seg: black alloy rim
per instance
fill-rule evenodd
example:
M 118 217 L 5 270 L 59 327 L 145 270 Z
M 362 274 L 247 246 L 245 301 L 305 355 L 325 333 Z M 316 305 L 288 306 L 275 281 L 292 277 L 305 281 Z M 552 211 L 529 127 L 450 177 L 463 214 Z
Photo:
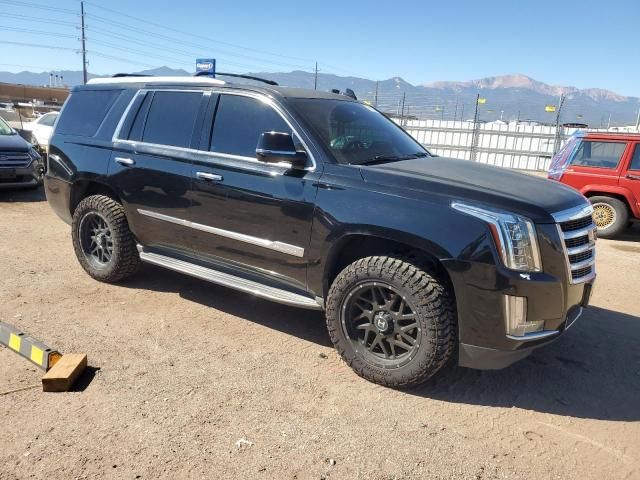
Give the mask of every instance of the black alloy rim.
M 113 240 L 111 231 L 108 224 L 104 218 L 97 213 L 93 212 L 85 215 L 82 220 L 79 229 L 79 234 L 83 252 L 87 260 L 92 264 L 98 268 L 104 268 L 111 260 L 113 256 Z
M 356 285 L 346 297 L 341 307 L 341 320 L 343 331 L 356 352 L 371 364 L 384 368 L 400 368 L 412 360 L 420 346 L 420 337 L 421 331 L 415 310 L 402 293 L 388 283 L 377 281 Z

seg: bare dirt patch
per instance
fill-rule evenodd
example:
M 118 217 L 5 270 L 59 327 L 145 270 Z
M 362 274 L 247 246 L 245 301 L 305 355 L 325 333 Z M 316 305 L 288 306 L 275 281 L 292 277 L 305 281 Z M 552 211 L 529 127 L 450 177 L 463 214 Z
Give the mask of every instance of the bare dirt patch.
M 92 369 L 72 393 L 46 394 L 38 388 L 2 393 L 39 384 L 41 372 L 6 349 L 0 352 L 0 479 L 31 478 L 166 478 L 389 479 L 398 478 L 483 479 L 495 478 L 640 479 L 640 255 L 634 251 L 640 234 L 638 227 L 621 241 L 598 241 L 598 281 L 592 307 L 564 337 L 507 370 L 491 372 L 452 368 L 419 389 L 401 392 L 382 388 L 360 379 L 344 365 L 330 346 L 322 315 L 273 304 L 154 267 L 146 267 L 134 280 L 116 286 L 97 283 L 84 274 L 73 255 L 68 226 L 55 217 L 40 193 L 0 193 L 0 320 L 11 323 L 65 352 L 87 352 Z

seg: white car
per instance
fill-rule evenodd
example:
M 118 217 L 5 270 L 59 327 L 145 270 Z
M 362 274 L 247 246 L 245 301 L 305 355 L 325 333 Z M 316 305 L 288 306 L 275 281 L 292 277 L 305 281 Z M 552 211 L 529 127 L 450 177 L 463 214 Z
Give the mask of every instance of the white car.
M 30 131 L 31 133 L 31 143 L 37 148 L 43 151 L 47 150 L 50 138 L 53 132 L 53 127 L 59 112 L 51 112 L 43 115 L 34 121 L 23 124 L 23 130 Z

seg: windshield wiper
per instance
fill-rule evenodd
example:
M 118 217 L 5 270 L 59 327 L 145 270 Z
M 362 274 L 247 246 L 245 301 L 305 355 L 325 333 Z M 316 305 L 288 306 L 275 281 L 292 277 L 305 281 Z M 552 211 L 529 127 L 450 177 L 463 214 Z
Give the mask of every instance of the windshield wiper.
M 370 165 L 389 162 L 407 160 L 425 157 L 430 156 L 425 152 L 417 152 L 413 154 L 403 155 L 378 155 L 370 159 L 355 163 L 357 165 Z

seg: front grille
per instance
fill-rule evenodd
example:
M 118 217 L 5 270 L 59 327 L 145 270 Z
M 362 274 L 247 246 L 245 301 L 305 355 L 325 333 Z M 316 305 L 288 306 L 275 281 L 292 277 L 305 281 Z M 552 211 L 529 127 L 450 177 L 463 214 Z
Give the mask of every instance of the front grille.
M 563 232 L 573 231 L 583 229 L 589 227 L 592 223 L 592 217 L 587 217 L 561 223 L 561 227 Z
M 595 270 L 595 235 L 596 227 L 590 213 L 586 215 L 578 218 L 565 221 L 560 221 L 558 224 L 560 235 L 564 242 L 568 267 L 570 271 L 572 283 L 580 283 L 588 280 L 593 277 Z
M 8 152 L 0 151 L 0 168 L 22 168 L 27 167 L 31 163 L 32 159 L 30 155 L 26 152 Z

